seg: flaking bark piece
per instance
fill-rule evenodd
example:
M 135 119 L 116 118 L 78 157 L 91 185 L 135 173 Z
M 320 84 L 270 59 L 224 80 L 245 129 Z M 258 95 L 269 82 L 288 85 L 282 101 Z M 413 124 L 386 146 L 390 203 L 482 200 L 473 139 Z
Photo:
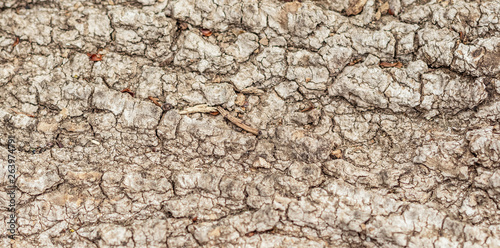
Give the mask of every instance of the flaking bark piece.
M 350 4 L 348 9 L 346 11 L 346 15 L 350 16 L 359 14 L 363 9 L 367 1 L 368 0 L 350 0 Z

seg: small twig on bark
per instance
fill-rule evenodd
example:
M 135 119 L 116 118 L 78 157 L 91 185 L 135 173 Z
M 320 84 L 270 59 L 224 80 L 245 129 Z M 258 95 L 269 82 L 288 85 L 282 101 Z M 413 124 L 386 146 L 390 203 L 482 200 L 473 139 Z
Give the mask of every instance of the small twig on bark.
M 20 40 L 19 37 L 16 36 L 16 39 L 12 46 L 13 47 L 14 47 L 19 44 Z
M 160 107 L 162 107 L 162 105 L 158 102 L 158 98 L 155 98 L 151 96 L 149 96 L 148 99 L 150 100 L 156 105 Z
M 312 102 L 309 102 L 307 107 L 304 108 L 299 111 L 303 112 L 307 112 L 315 108 L 314 107 L 314 106 Z
M 121 93 L 127 93 L 131 95 L 133 98 L 135 94 L 135 93 L 130 90 L 129 88 L 126 88 L 122 90 Z
M 35 116 L 34 115 L 25 113 L 20 111 L 16 111 L 16 110 L 11 108 L 10 110 L 14 112 L 16 114 L 22 114 L 27 116 L 30 117 L 34 118 Z
M 222 108 L 223 107 L 218 106 L 217 109 L 222 116 L 227 119 L 234 124 L 239 127 L 257 136 L 260 134 L 260 131 L 257 129 L 249 126 L 243 123 L 243 121 L 231 115 L 230 114 L 229 112 Z
M 212 107 L 205 104 L 195 106 L 186 108 L 183 110 L 179 112 L 179 114 L 184 115 L 184 114 L 201 113 L 210 113 L 215 112 L 218 110 L 214 107 Z

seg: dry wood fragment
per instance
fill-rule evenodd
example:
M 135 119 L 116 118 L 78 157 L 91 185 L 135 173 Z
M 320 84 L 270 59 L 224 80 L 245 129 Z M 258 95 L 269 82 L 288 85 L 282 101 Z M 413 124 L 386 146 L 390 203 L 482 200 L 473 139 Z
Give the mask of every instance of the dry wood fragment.
M 129 88 L 126 88 L 122 90 L 121 93 L 127 93 L 131 95 L 133 98 L 135 94 L 135 93 L 130 90 Z
M 222 116 L 230 121 L 237 126 L 257 136 L 259 135 L 260 131 L 257 129 L 249 126 L 243 123 L 243 121 L 229 114 L 230 113 L 221 107 L 219 106 L 218 105 L 217 109 Z
M 150 100 L 156 105 L 160 107 L 162 107 L 162 105 L 158 102 L 158 98 L 155 98 L 151 96 L 149 96 L 148 99 Z
M 185 109 L 179 112 L 179 114 L 184 115 L 184 114 L 201 113 L 210 113 L 218 111 L 216 107 L 212 107 L 205 104 L 200 104 L 202 105 L 198 105 L 191 107 L 185 108 Z
M 351 0 L 349 1 L 350 3 L 348 9 L 346 9 L 346 15 L 350 16 L 359 14 L 363 9 L 365 5 L 367 2 L 367 0 Z

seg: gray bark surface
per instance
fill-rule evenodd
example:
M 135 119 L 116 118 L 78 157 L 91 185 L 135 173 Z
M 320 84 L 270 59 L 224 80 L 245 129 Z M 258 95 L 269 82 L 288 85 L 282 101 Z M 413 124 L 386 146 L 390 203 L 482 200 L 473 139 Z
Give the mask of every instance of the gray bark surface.
M 0 187 L 0 211 L 5 216 L 0 225 L 0 247 L 500 247 L 500 2 L 495 0 L 337 0 L 321 1 L 237 0 L 162 0 L 22 1 L 8 0 L 0 2 Z M 15 137 L 16 172 L 17 240 L 8 239 L 8 171 L 8 136 Z

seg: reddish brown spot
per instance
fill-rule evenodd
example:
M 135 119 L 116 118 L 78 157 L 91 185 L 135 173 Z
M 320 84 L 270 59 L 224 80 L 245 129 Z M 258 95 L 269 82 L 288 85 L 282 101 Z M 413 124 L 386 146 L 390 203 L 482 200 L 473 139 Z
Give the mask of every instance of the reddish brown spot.
M 379 66 L 387 68 L 390 67 L 402 68 L 403 64 L 400 62 L 380 62 Z
M 126 88 L 122 90 L 121 93 L 129 93 L 133 98 L 135 94 L 136 93 L 134 93 L 128 88 Z
M 195 217 L 193 217 L 192 221 L 195 222 L 199 219 L 198 218 L 196 215 Z
M 216 116 L 220 114 L 219 112 L 210 112 L 211 115 Z
M 204 37 L 205 36 L 208 37 L 212 35 L 212 31 L 211 31 L 207 29 L 200 29 L 200 31 Z
M 460 38 L 460 39 L 463 43 L 465 39 L 465 35 L 464 32 L 459 31 L 461 32 L 459 32 Z
M 12 47 L 14 47 L 19 44 L 20 40 L 19 37 L 16 36 L 16 41 L 13 43 Z
M 389 8 L 388 12 L 386 12 L 390 15 L 393 15 L 394 17 L 395 14 L 393 10 Z
M 88 54 L 90 60 L 93 61 L 102 61 L 102 59 L 104 55 L 100 54 L 95 54 L 87 53 L 87 56 Z
M 356 59 L 349 63 L 348 66 L 352 66 L 362 61 L 363 60 L 359 58 L 357 59 Z
M 245 236 L 250 237 L 254 236 L 255 233 L 254 232 L 250 232 L 246 234 L 245 235 Z

